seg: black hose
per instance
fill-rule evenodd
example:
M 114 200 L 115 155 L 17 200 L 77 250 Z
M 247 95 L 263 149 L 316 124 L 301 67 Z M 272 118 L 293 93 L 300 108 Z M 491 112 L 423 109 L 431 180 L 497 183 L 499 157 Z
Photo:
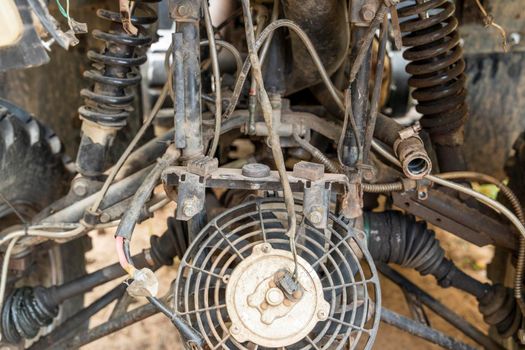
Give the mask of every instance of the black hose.
M 482 283 L 463 272 L 450 260 L 445 257 L 444 251 L 432 230 L 428 229 L 425 222 L 417 222 L 413 216 L 394 211 L 378 212 L 365 212 L 364 217 L 365 230 L 368 235 L 368 248 L 375 262 L 387 264 L 392 263 L 415 269 L 423 275 L 433 275 L 441 287 L 454 287 L 476 297 L 479 303 L 479 310 L 483 314 L 485 322 L 495 327 L 502 337 L 508 337 L 516 333 L 519 328 L 521 319 L 521 313 L 513 296 L 512 289 L 486 283 Z
M 150 197 L 162 173 L 167 167 L 175 162 L 180 157 L 180 151 L 173 148 L 169 148 L 164 155 L 158 162 L 148 175 L 136 192 L 128 209 L 125 213 L 120 222 L 115 235 L 123 237 L 127 240 L 131 240 L 134 228 L 140 216 L 145 203 Z

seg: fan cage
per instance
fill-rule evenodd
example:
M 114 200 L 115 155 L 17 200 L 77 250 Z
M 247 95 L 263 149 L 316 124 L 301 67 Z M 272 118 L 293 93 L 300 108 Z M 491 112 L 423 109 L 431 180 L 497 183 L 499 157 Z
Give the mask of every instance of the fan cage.
M 230 322 L 225 303 L 225 292 L 229 277 L 235 266 L 251 254 L 254 246 L 263 243 L 270 243 L 274 249 L 290 250 L 290 243 L 286 231 L 286 209 L 283 201 L 275 198 L 259 198 L 228 210 L 211 220 L 192 243 L 181 261 L 174 287 L 174 299 L 176 311 L 201 333 L 210 349 L 266 349 L 251 342 L 238 343 L 229 333 Z M 330 214 L 328 229 L 318 230 L 303 218 L 300 204 L 296 204 L 298 227 L 296 242 L 297 254 L 309 262 L 321 278 L 325 300 L 329 302 L 330 308 L 328 319 L 319 323 L 303 340 L 279 349 L 371 349 L 377 332 L 381 299 L 378 274 L 370 255 L 365 247 L 364 234 L 351 228 L 343 219 Z

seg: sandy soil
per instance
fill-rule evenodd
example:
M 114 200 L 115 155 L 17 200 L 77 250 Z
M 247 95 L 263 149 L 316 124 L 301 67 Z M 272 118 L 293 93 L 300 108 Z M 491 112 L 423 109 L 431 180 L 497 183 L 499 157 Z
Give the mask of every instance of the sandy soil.
M 82 348 L 87 350 L 104 349 L 183 349 L 178 342 L 176 331 L 168 320 L 163 315 L 157 315 Z M 416 272 L 408 270 L 401 270 L 407 277 L 432 295 L 481 329 L 487 329 L 477 309 L 476 302 L 474 298 L 454 290 L 445 290 L 437 286 L 433 277 L 421 277 Z M 486 279 L 484 270 L 492 255 L 492 248 L 478 248 L 452 235 L 442 232 L 437 233 L 450 258 L 468 273 L 482 280 Z M 440 349 L 438 347 L 404 333 L 392 327 L 381 324 L 375 349 L 393 350 L 402 349 Z M 93 249 L 87 253 L 88 265 L 88 270 L 93 271 L 116 261 L 113 246 L 113 236 L 112 231 L 97 231 L 90 234 L 93 239 Z M 149 245 L 148 241 L 151 234 L 161 234 L 165 228 L 165 220 L 173 212 L 174 206 L 169 206 L 156 214 L 154 218 L 140 225 L 134 235 L 132 253 L 138 252 Z M 406 316 L 410 316 L 404 297 L 399 288 L 386 279 L 382 278 L 383 301 L 385 306 Z M 444 321 L 429 311 L 428 315 L 432 326 L 444 331 L 470 344 L 476 345 Z M 164 268 L 157 272 L 161 285 L 161 293 L 167 291 L 170 282 L 176 275 L 175 267 Z M 86 301 L 89 303 L 113 287 L 114 283 L 97 288 L 86 296 Z M 99 313 L 91 322 L 92 327 L 107 320 L 111 312 L 111 307 Z

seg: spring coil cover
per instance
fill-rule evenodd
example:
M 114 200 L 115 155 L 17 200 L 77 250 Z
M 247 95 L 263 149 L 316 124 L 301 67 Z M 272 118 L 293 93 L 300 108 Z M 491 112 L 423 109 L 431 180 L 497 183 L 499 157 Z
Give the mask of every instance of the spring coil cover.
M 467 120 L 468 108 L 466 103 L 465 74 L 465 64 L 458 31 L 458 22 L 454 15 L 455 7 L 453 2 L 446 0 L 430 0 L 422 2 L 404 1 L 398 11 L 401 21 L 400 26 L 401 32 L 408 33 L 402 37 L 403 45 L 409 47 L 403 54 L 404 59 L 410 61 L 405 70 L 412 75 L 407 84 L 415 89 L 411 95 L 419 102 L 415 110 L 424 115 L 421 121 L 422 126 L 430 133 L 434 142 L 443 145 L 453 146 L 463 143 L 463 126 Z
M 126 125 L 127 118 L 132 110 L 131 105 L 134 98 L 134 92 L 130 88 L 139 83 L 142 78 L 137 68 L 147 60 L 145 53 L 138 53 L 137 48 L 148 45 L 152 42 L 152 38 L 148 35 L 144 26 L 154 23 L 157 19 L 156 12 L 145 3 L 153 3 L 161 0 L 143 0 L 135 2 L 135 13 L 140 12 L 141 14 L 132 16 L 131 21 L 138 29 L 137 36 L 130 35 L 123 30 L 120 13 L 102 9 L 97 10 L 97 16 L 112 22 L 110 31 L 93 30 L 92 34 L 95 39 L 105 42 L 105 49 L 101 53 L 90 50 L 86 56 L 93 62 L 91 70 L 84 72 L 84 77 L 94 83 L 90 89 L 81 89 L 81 95 L 85 100 L 85 105 L 79 108 L 81 118 L 106 127 L 120 128 Z
M 250 340 L 240 343 L 230 333 L 231 319 L 226 306 L 226 288 L 234 269 L 250 256 L 255 247 L 264 243 L 282 251 L 290 251 L 289 239 L 286 235 L 286 207 L 280 199 L 263 199 L 259 198 L 228 210 L 208 223 L 191 245 L 181 261 L 174 289 L 176 310 L 195 328 L 200 332 L 210 349 L 253 349 L 259 346 Z M 378 275 L 370 255 L 359 238 L 365 239 L 363 233 L 354 231 L 340 219 L 330 213 L 328 229 L 318 230 L 303 219 L 300 205 L 296 205 L 298 220 L 298 230 L 296 239 L 298 255 L 309 263 L 321 281 L 323 298 L 331 305 L 327 320 L 318 322 L 306 337 L 291 345 L 279 348 L 300 349 L 372 349 L 379 322 L 381 302 Z

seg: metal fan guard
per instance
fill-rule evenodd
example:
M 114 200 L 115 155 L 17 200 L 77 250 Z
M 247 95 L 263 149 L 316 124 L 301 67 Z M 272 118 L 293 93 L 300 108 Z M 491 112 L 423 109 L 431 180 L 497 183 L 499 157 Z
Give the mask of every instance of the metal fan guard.
M 286 209 L 282 200 L 275 198 L 259 198 L 226 211 L 209 222 L 189 247 L 181 261 L 174 287 L 174 299 L 176 311 L 201 333 L 210 349 L 265 349 L 251 341 L 239 343 L 229 334 L 231 322 L 227 312 L 225 297 L 226 285 L 235 266 L 251 254 L 254 246 L 263 243 L 270 243 L 274 249 L 289 250 L 289 240 L 286 234 Z M 307 337 L 292 345 L 279 349 L 372 349 L 380 319 L 381 300 L 378 273 L 367 250 L 364 234 L 349 227 L 342 219 L 330 214 L 328 227 L 324 232 L 310 225 L 308 220 L 303 220 L 301 206 L 296 204 L 298 227 L 296 242 L 298 254 L 313 266 L 321 278 L 325 298 L 330 304 L 330 312 L 326 321 L 320 321 Z

